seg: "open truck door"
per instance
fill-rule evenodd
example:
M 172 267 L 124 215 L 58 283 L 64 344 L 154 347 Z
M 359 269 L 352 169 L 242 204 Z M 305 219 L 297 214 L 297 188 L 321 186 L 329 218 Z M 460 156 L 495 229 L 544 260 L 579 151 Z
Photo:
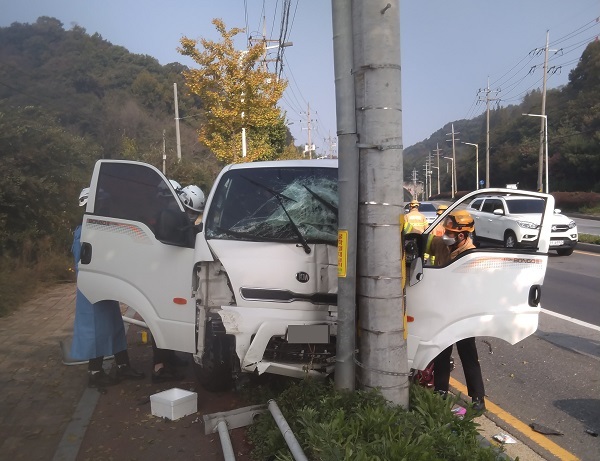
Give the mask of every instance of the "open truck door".
M 537 197 L 545 202 L 545 210 L 538 230 L 539 235 L 532 249 L 482 247 L 464 252 L 445 266 L 424 265 L 421 272 L 407 288 L 407 340 L 409 367 L 416 369 L 425 369 L 429 362 L 447 347 L 464 338 L 476 336 L 488 336 L 502 338 L 513 345 L 534 333 L 537 329 L 540 306 L 541 291 L 547 264 L 554 200 L 550 195 L 532 192 L 497 189 L 487 189 L 473 192 L 451 206 L 428 227 L 424 234 L 407 236 L 418 244 L 419 256 L 426 261 L 425 254 L 428 249 L 427 243 L 436 226 L 442 224 L 446 216 L 455 209 L 465 208 L 465 204 L 480 195 L 510 194 Z M 475 232 L 479 231 L 475 221 Z
M 196 352 L 195 337 L 196 311 L 193 287 L 194 244 L 195 230 L 169 181 L 153 166 L 136 162 L 109 160 L 99 160 L 95 166 L 90 186 L 90 197 L 83 220 L 81 241 L 82 247 L 77 286 L 91 302 L 112 299 L 125 303 L 137 311 L 148 325 L 159 347 L 192 353 Z

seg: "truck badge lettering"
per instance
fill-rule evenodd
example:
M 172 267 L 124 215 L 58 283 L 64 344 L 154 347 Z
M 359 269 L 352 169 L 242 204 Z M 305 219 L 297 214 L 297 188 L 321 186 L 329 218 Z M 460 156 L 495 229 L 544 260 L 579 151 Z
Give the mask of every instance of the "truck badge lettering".
M 304 272 L 298 272 L 296 275 L 296 279 L 301 283 L 306 283 L 308 282 L 310 277 L 309 277 L 308 273 Z

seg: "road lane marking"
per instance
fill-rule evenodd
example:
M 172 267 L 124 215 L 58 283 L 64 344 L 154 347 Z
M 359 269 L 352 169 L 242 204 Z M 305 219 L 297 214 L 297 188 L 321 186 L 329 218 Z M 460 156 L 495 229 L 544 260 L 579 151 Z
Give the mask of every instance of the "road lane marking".
M 544 313 L 570 322 L 593 330 L 600 331 L 600 326 L 599 326 L 582 321 L 575 318 L 569 317 L 562 314 L 547 310 L 543 308 L 540 308 L 540 311 Z
M 532 430 L 528 425 L 521 421 L 486 398 L 485 401 L 487 411 L 493 414 L 508 424 L 522 433 L 526 437 L 548 451 L 555 456 L 564 461 L 580 461 L 580 459 L 568 451 L 558 445 L 543 435 Z M 452 377 L 450 379 L 450 385 L 459 391 L 463 395 L 468 395 L 467 387 Z
M 574 250 L 575 253 L 583 254 L 591 256 L 600 257 L 600 254 L 590 252 L 581 250 Z

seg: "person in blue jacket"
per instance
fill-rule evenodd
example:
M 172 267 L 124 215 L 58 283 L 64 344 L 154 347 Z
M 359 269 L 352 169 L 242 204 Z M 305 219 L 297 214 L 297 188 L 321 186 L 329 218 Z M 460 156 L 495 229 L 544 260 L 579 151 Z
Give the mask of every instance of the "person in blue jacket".
M 133 369 L 130 365 L 123 321 L 119 303 L 113 300 L 108 300 L 92 303 L 77 288 L 76 295 L 76 306 L 71 356 L 77 360 L 88 360 L 88 387 L 99 388 L 113 385 L 124 379 L 143 379 L 146 375 Z M 81 224 L 75 230 L 72 251 L 74 257 L 76 274 L 79 266 L 81 247 L 80 241 L 81 233 Z M 115 378 L 106 373 L 102 368 L 104 357 L 113 355 L 117 366 Z M 84 188 L 81 192 L 79 198 L 79 206 L 85 206 L 88 200 L 89 188 Z

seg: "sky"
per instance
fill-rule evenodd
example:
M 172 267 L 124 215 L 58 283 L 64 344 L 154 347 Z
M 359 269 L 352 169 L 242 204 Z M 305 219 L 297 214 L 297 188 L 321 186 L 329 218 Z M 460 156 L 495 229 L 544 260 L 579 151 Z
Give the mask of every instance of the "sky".
M 490 97 L 498 98 L 501 105 L 518 104 L 526 92 L 542 87 L 544 48 L 548 30 L 550 42 L 548 89 L 567 84 L 569 72 L 576 64 L 586 45 L 600 35 L 600 0 L 400 0 L 401 47 L 402 123 L 403 144 L 405 148 L 425 139 L 451 121 L 472 118 L 485 111 L 485 103 L 480 100 L 489 78 Z M 176 52 L 181 37 L 219 39 L 211 21 L 214 17 L 223 19 L 227 27 L 241 27 L 254 36 L 261 35 L 264 27 L 268 39 L 277 39 L 280 33 L 282 0 L 0 0 L 0 26 L 5 27 L 15 22 L 33 23 L 41 16 L 51 16 L 61 21 L 66 30 L 77 24 L 90 34 L 99 33 L 105 40 L 128 49 L 132 53 L 150 55 L 163 64 L 178 62 L 193 67 L 195 63 Z M 287 40 L 294 43 L 285 49 L 283 77 L 288 80 L 288 87 L 279 105 L 286 111 L 289 127 L 298 145 L 307 142 L 307 114 L 310 106 L 311 136 L 318 153 L 327 154 L 330 137 L 335 142 L 336 130 L 331 10 L 331 0 L 291 0 Z M 236 44 L 241 51 L 247 47 L 247 34 L 243 33 Z M 384 0 L 365 0 L 380 5 Z

